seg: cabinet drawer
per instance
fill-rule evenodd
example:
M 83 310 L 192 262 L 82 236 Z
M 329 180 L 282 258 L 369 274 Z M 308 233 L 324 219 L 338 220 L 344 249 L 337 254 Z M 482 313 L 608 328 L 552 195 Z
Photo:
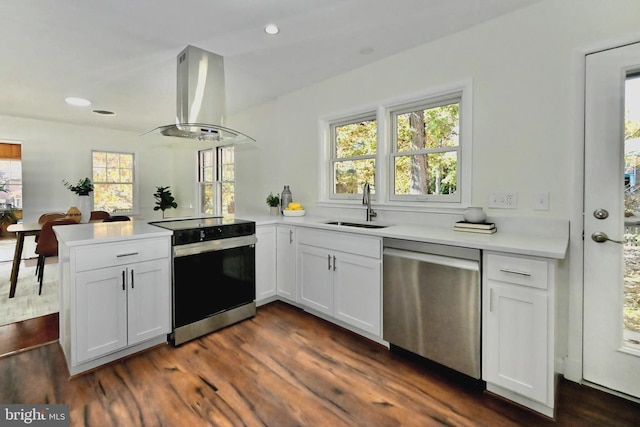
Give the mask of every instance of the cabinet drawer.
M 312 229 L 300 228 L 297 233 L 297 243 L 320 247 L 343 252 L 380 259 L 382 251 L 382 243 L 380 238 L 359 235 L 355 233 L 324 231 L 316 230 Z
M 548 285 L 548 264 L 546 261 L 519 257 L 487 254 L 486 273 L 489 279 L 518 284 L 543 289 L 547 289 Z
M 170 242 L 168 238 L 165 239 L 144 239 L 119 243 L 104 243 L 83 247 L 76 247 L 76 261 L 75 268 L 77 272 L 138 262 L 162 258 L 166 258 L 170 256 Z

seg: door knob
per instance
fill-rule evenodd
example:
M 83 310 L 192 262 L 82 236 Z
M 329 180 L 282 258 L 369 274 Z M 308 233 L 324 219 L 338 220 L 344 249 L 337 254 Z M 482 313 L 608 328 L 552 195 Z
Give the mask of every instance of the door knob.
M 620 244 L 621 244 L 625 243 L 622 241 L 614 240 L 609 238 L 606 233 L 599 231 L 592 233 L 591 237 L 593 241 L 600 243 L 604 242 L 609 241 Z
M 594 217 L 598 219 L 604 219 L 608 218 L 609 214 L 607 210 L 603 209 L 595 209 L 593 213 Z

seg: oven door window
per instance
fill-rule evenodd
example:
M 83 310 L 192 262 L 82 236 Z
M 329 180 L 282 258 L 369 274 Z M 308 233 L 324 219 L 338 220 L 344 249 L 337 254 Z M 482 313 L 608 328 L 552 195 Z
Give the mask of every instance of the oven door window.
M 174 327 L 183 326 L 232 308 L 255 301 L 255 246 L 244 246 L 242 247 L 178 257 L 174 258 Z

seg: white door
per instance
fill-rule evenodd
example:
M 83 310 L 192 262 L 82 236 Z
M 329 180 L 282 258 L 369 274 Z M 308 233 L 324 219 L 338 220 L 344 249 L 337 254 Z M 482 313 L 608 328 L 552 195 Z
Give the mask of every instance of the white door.
M 165 259 L 130 264 L 126 269 L 128 290 L 128 345 L 133 345 L 161 335 L 171 331 L 171 287 L 168 279 L 170 275 L 170 263 Z
M 298 270 L 299 278 L 300 302 L 306 306 L 326 314 L 333 315 L 333 268 L 335 264 L 328 249 L 305 245 L 298 245 L 298 261 L 299 265 Z
M 548 297 L 546 291 L 538 289 L 490 280 L 485 280 L 483 285 L 487 290 L 487 310 L 485 318 L 486 338 L 483 372 L 485 380 L 545 404 L 553 404 L 549 399 L 548 366 Z
M 255 246 L 256 291 L 256 302 L 260 303 L 268 298 L 276 295 L 276 226 L 266 225 L 268 226 L 260 226 L 256 227 L 256 232 L 257 242 Z
M 381 261 L 377 259 L 336 252 L 334 279 L 334 317 L 375 335 L 381 337 Z
M 584 336 L 583 377 L 590 382 L 633 396 L 640 397 L 640 255 L 640 182 L 640 139 L 635 131 L 640 121 L 640 44 L 636 44 L 588 55 L 586 61 L 585 124 L 584 269 Z
M 127 306 L 126 267 L 112 267 L 86 271 L 78 274 L 75 290 L 75 304 L 76 316 L 73 321 L 76 325 L 75 335 L 71 340 L 76 342 L 75 348 L 76 356 L 74 362 L 77 363 L 92 359 L 123 348 L 127 345 Z
M 278 296 L 285 298 L 291 301 L 296 301 L 296 261 L 295 228 L 289 227 L 277 226 L 277 258 L 276 263 L 277 279 L 277 292 Z

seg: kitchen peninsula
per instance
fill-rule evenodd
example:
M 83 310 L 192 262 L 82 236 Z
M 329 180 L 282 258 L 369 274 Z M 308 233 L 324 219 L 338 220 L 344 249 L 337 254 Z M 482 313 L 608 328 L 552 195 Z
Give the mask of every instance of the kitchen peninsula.
M 150 225 L 142 221 L 100 223 L 53 227 L 59 242 L 60 284 L 60 343 L 72 376 L 148 348 L 167 342 L 167 335 L 171 329 L 171 231 Z

